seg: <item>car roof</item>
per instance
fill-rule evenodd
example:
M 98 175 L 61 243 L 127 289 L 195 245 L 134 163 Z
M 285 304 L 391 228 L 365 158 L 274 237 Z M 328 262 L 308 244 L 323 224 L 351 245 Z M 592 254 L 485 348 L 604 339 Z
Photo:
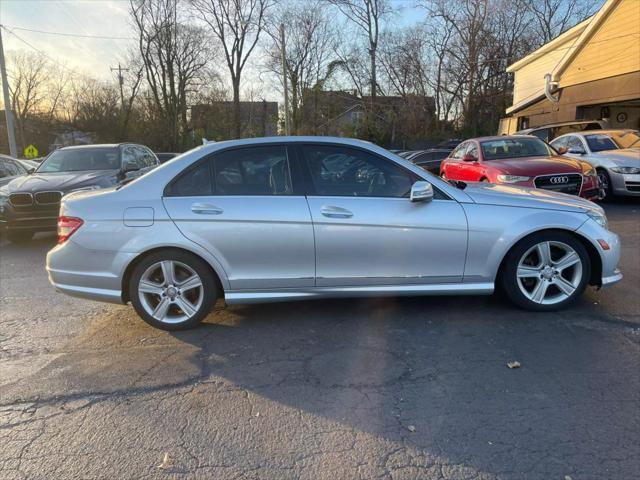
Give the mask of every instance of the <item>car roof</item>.
M 488 136 L 472 138 L 467 140 L 472 140 L 480 142 L 485 141 L 493 141 L 509 139 L 526 138 L 539 138 L 532 135 L 517 134 L 515 135 L 504 135 Z
M 316 143 L 339 144 L 349 146 L 365 146 L 370 148 L 374 143 L 358 139 L 343 137 L 317 136 L 272 136 L 270 137 L 257 137 L 241 139 L 228 140 L 217 142 L 211 142 L 196 148 L 202 148 L 212 152 L 220 149 L 238 146 L 261 145 L 288 143 Z
M 581 135 L 596 134 L 600 134 L 625 133 L 637 133 L 637 131 L 633 129 L 602 129 L 598 130 L 587 130 L 576 132 L 569 132 L 560 136 L 558 138 L 569 135 Z
M 117 148 L 123 145 L 139 145 L 132 142 L 125 142 L 123 143 L 99 144 L 80 145 L 76 145 L 61 147 L 56 150 L 86 149 L 99 148 Z

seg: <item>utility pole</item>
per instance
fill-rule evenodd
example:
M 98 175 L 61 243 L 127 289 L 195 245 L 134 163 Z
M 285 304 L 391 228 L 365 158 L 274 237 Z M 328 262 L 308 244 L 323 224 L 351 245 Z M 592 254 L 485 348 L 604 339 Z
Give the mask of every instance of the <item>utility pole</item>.
M 280 26 L 281 53 L 282 69 L 283 75 L 284 97 L 285 121 L 285 135 L 291 135 L 291 124 L 289 106 L 289 99 L 288 88 L 287 75 L 286 62 L 285 39 L 285 31 L 283 22 Z
M 13 158 L 18 158 L 17 148 L 16 144 L 11 103 L 10 99 L 8 82 L 7 77 L 4 53 L 4 49 L 2 39 L 2 30 L 4 27 L 0 24 L 0 71 L 2 79 L 4 101 L 4 105 L 10 154 Z
M 125 107 L 124 102 L 124 91 L 123 93 L 124 78 L 122 72 L 125 72 L 130 70 L 127 68 L 122 68 L 121 64 L 119 62 L 117 68 L 113 67 L 110 68 L 111 71 L 117 71 L 120 92 L 121 104 L 121 110 L 124 112 Z

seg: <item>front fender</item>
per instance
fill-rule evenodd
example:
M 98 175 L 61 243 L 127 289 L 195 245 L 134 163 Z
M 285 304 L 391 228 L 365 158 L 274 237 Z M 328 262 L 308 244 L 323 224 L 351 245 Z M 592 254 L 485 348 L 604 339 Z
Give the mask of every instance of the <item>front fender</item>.
M 502 260 L 510 249 L 520 240 L 530 234 L 543 230 L 556 229 L 574 232 L 588 219 L 584 214 L 565 211 L 555 211 L 542 209 L 472 204 L 463 204 L 467 216 L 469 228 L 469 237 L 467 257 L 465 265 L 464 282 L 480 282 L 495 281 Z

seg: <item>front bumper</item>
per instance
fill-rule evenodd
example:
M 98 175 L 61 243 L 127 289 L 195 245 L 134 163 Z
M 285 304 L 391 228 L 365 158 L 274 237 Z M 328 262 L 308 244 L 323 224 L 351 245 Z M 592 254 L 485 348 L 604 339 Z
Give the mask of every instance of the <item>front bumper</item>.
M 58 245 L 48 252 L 46 259 L 46 265 L 49 281 L 57 290 L 72 296 L 107 302 L 122 304 L 122 279 L 126 267 L 135 257 L 135 253 L 86 249 L 69 239 L 65 244 Z
M 613 192 L 615 195 L 628 196 L 640 196 L 640 174 L 621 174 L 608 170 L 609 175 Z
M 621 248 L 620 239 L 618 235 L 602 227 L 593 220 L 589 219 L 576 231 L 590 241 L 597 251 L 601 260 L 601 277 L 598 284 L 603 287 L 613 285 L 621 280 L 623 276 L 618 266 L 621 254 Z M 606 251 L 598 241 L 603 240 L 609 247 Z

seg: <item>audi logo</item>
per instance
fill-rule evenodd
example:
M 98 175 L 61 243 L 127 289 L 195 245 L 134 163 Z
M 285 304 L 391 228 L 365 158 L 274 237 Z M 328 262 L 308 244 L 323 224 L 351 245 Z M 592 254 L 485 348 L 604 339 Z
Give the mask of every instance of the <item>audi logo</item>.
M 567 183 L 569 182 L 569 178 L 566 176 L 559 176 L 555 177 L 551 177 L 550 179 L 550 183 L 555 184 L 562 184 Z

